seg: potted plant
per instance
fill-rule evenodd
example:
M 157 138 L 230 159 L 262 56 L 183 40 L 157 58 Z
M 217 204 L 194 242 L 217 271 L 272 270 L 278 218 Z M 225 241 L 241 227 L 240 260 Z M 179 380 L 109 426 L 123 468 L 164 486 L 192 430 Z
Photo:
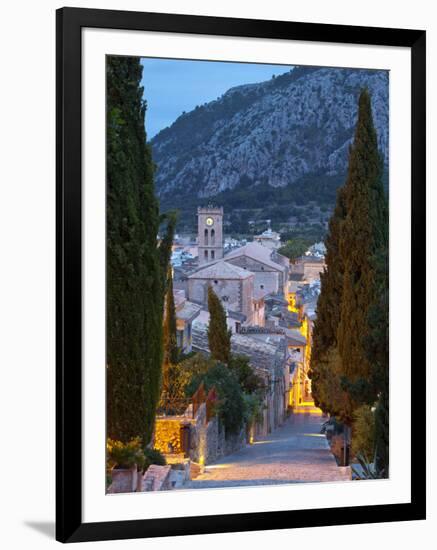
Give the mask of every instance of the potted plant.
M 112 481 L 111 486 L 111 492 L 117 493 L 132 492 L 137 490 L 138 468 L 141 472 L 143 468 L 145 460 L 144 452 L 141 445 L 141 439 L 137 437 L 126 443 L 119 441 L 108 439 L 107 444 L 107 466 L 111 476 Z

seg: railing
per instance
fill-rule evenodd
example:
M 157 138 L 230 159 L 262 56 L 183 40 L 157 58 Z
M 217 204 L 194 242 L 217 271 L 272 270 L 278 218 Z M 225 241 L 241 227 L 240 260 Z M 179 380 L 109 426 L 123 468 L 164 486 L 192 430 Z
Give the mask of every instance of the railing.
M 193 408 L 193 418 L 194 418 L 201 405 L 205 402 L 206 410 L 206 421 L 208 422 L 215 414 L 215 408 L 218 402 L 218 396 L 214 386 L 206 393 L 203 381 L 195 393 L 192 398 Z
M 278 327 L 270 327 L 250 326 L 246 326 L 244 327 L 240 327 L 239 332 L 241 334 L 277 334 L 284 335 L 285 333 L 284 328 Z
M 218 396 L 215 387 L 212 387 L 208 393 L 206 400 L 206 417 L 207 423 L 214 415 L 215 417 L 215 408 L 218 403 Z
M 203 381 L 197 390 L 192 397 L 193 409 L 193 418 L 194 418 L 198 410 L 203 402 L 205 402 L 206 396 L 204 385 Z
M 185 414 L 191 402 L 191 398 L 178 398 L 162 396 L 157 409 L 157 416 L 181 416 Z
M 206 421 L 208 422 L 215 414 L 215 408 L 218 403 L 218 396 L 215 387 L 210 388 L 209 392 L 207 394 L 206 392 L 203 381 L 191 398 L 176 398 L 163 395 L 158 405 L 156 414 L 159 416 L 187 416 L 195 418 L 200 407 L 204 402 L 206 406 Z

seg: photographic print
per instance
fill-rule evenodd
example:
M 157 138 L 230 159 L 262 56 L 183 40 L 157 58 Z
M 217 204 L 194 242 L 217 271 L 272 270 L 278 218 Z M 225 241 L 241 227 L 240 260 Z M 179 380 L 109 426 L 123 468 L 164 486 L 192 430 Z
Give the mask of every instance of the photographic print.
M 161 491 L 188 491 L 265 485 L 327 482 L 356 483 L 389 478 L 389 275 L 388 271 L 389 115 L 389 71 L 384 70 L 141 57 L 106 56 L 106 473 L 106 494 Z
M 425 319 L 425 178 L 426 32 L 418 30 L 71 8 L 57 9 L 57 459 L 57 541 L 71 542 L 416 520 L 426 518 L 425 420 L 425 336 L 417 319 Z

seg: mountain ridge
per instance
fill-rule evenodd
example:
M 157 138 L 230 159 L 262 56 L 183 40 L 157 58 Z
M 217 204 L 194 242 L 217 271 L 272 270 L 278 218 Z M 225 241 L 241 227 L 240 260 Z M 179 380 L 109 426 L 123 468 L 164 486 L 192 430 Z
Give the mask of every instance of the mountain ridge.
M 255 193 L 272 189 L 272 202 L 297 199 L 301 204 L 312 200 L 330 207 L 334 202 L 336 189 L 344 180 L 347 168 L 348 150 L 353 138 L 357 115 L 358 95 L 363 88 L 368 88 L 371 94 L 373 115 L 383 162 L 388 168 L 388 72 L 365 69 L 344 69 L 320 67 L 296 67 L 292 70 L 261 83 L 244 84 L 231 88 L 216 100 L 197 107 L 188 113 L 184 113 L 169 127 L 163 130 L 150 141 L 156 168 L 156 188 L 163 208 L 170 208 L 182 202 L 199 203 L 222 197 L 233 208 L 233 196 L 252 201 Z

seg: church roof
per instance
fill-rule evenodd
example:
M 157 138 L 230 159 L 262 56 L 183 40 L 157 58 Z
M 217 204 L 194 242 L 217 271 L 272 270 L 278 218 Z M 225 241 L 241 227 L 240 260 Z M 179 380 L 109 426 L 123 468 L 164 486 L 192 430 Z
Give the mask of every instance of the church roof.
M 253 276 L 253 273 L 249 271 L 229 263 L 222 260 L 200 269 L 189 276 L 189 279 L 246 279 Z
M 250 242 L 245 245 L 228 253 L 224 258 L 226 260 L 237 258 L 242 256 L 246 256 L 258 261 L 278 271 L 285 271 L 286 267 L 276 262 L 272 258 L 272 251 L 268 248 L 262 245 L 257 242 Z

